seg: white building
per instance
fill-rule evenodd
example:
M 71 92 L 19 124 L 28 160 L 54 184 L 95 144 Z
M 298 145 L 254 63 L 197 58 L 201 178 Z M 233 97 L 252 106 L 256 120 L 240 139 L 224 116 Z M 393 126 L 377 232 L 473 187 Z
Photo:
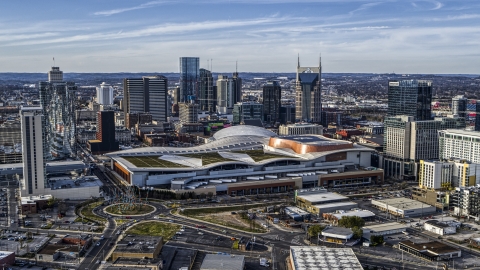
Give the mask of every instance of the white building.
M 468 161 L 474 163 L 480 164 L 480 132 L 472 131 L 461 130 L 451 129 L 439 131 L 439 159 L 444 160 L 453 159 L 463 159 Z
M 384 236 L 389 235 L 405 232 L 407 227 L 406 225 L 399 223 L 395 222 L 392 222 L 388 223 L 384 223 L 376 225 L 365 226 L 362 228 L 363 232 L 363 238 L 367 239 L 368 241 L 370 240 L 370 236 L 376 236 L 380 235 Z
M 310 134 L 323 135 L 323 126 L 321 125 L 305 123 L 296 123 L 298 124 L 281 125 L 279 128 L 279 135 L 299 135 Z
M 351 248 L 329 248 L 321 246 L 290 246 L 290 259 L 291 269 L 296 270 L 319 269 L 363 269 L 355 254 Z
M 414 200 L 406 198 L 392 198 L 394 199 L 374 200 L 371 201 L 372 205 L 373 206 L 393 216 L 406 217 L 410 217 L 427 215 L 436 213 L 436 207 Z
M 43 128 L 42 124 L 43 116 L 41 107 L 22 107 L 20 112 L 21 118 L 22 143 L 23 167 L 23 178 L 21 186 L 21 192 L 22 196 L 37 195 L 44 193 L 45 185 L 45 168 L 43 151 L 44 151 L 43 137 L 42 132 Z
M 385 121 L 385 141 L 384 146 L 385 160 L 384 164 L 385 176 L 389 176 L 404 180 L 405 176 L 412 177 L 416 176 L 420 160 L 434 160 L 439 158 L 439 130 L 443 130 L 451 128 L 465 128 L 465 119 L 457 117 L 434 118 L 434 120 L 418 121 L 414 121 L 414 117 L 402 115 L 403 116 L 387 117 Z
M 424 223 L 424 229 L 427 231 L 435 233 L 440 235 L 455 234 L 457 228 L 456 224 L 451 223 L 447 222 L 441 222 L 437 220 L 429 220 Z
M 479 184 L 480 176 L 477 180 L 477 175 L 480 175 L 480 164 L 472 164 L 468 162 L 459 160 L 453 161 L 425 161 L 421 160 L 418 172 L 419 187 L 438 190 L 437 189 L 453 187 L 467 187 Z
M 98 87 L 96 87 L 97 102 L 98 104 L 107 105 L 113 104 L 113 87 L 104 82 Z

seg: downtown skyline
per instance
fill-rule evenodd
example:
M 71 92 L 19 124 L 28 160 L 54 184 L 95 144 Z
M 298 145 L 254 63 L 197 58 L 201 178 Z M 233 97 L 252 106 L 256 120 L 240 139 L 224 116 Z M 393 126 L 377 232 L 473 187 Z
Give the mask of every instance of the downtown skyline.
M 4 2 L 1 12 L 0 47 L 2 51 L 0 72 L 43 72 L 53 65 L 52 57 L 65 72 L 178 72 L 178 58 L 184 56 L 200 57 L 200 67 L 210 69 L 216 72 L 233 72 L 237 60 L 239 72 L 294 72 L 299 54 L 301 66 L 316 66 L 321 53 L 324 72 L 331 73 L 349 72 L 356 73 L 389 73 L 478 74 L 480 35 L 480 3 L 473 1 L 445 1 L 425 0 L 421 1 L 303 0 L 293 1 L 289 0 L 173 1 L 98 1 L 89 0 L 80 2 L 49 1 L 36 2 L 32 1 L 27 5 L 19 5 L 14 2 Z

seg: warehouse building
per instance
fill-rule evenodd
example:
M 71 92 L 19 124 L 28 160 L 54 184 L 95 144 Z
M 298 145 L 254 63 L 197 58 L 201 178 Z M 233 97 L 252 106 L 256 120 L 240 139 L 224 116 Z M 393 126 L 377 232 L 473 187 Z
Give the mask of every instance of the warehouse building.
M 204 259 L 200 268 L 200 270 L 243 270 L 245 267 L 245 255 L 233 255 L 211 254 L 207 254 Z
M 438 261 L 448 259 L 461 257 L 461 250 L 455 248 L 445 244 L 436 241 L 420 243 L 415 243 L 409 240 L 399 242 L 399 249 L 411 254 L 422 259 L 429 261 Z
M 355 254 L 351 248 L 331 248 L 316 246 L 291 246 L 290 248 L 289 267 L 287 268 L 294 270 L 321 269 L 335 269 L 354 270 L 363 269 Z
M 405 232 L 407 227 L 406 225 L 396 222 L 391 222 L 389 223 L 384 223 L 376 225 L 365 226 L 362 228 L 363 232 L 363 238 L 370 242 L 370 236 L 380 236 L 378 235 L 384 236 L 401 233 Z
M 325 242 L 327 242 L 341 244 L 347 244 L 350 239 L 352 239 L 353 235 L 353 231 L 349 228 L 337 227 L 332 226 L 328 226 L 321 232 L 322 238 L 319 239 Z
M 372 206 L 373 206 L 393 216 L 402 217 L 402 218 L 409 217 L 413 217 L 427 215 L 436 214 L 436 207 L 417 201 L 411 199 L 405 198 L 391 198 L 393 199 L 375 200 L 371 200 Z
M 323 213 L 322 215 L 324 219 L 333 222 L 333 224 L 336 224 L 342 217 L 347 216 L 347 217 L 354 216 L 360 217 L 366 221 L 371 221 L 375 219 L 375 214 L 369 210 L 365 210 L 355 209 L 356 210 L 349 211 L 339 210 L 333 213 Z
M 347 197 L 337 193 L 329 192 L 323 188 L 315 188 L 311 189 L 296 190 L 296 202 L 297 206 L 311 213 L 315 214 L 320 215 L 324 213 L 330 213 L 339 210 L 350 210 L 357 207 L 358 205 L 357 203 L 353 202 Z
M 447 222 L 443 222 L 436 220 L 429 220 L 424 222 L 424 229 L 427 231 L 432 232 L 436 234 L 443 235 L 451 234 L 455 234 L 457 229 L 457 225 L 460 226 L 460 223 Z

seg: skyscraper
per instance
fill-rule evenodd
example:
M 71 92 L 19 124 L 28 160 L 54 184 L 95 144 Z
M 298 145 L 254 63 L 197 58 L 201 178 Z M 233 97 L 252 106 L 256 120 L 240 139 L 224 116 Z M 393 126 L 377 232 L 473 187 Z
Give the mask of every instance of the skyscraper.
M 467 112 L 467 104 L 468 100 L 465 96 L 461 95 L 458 95 L 452 98 L 452 113 L 457 115 L 460 117 L 466 117 L 467 115 L 466 110 Z
M 214 99 L 214 87 L 213 89 L 214 80 L 211 71 L 202 68 L 200 69 L 199 90 L 199 95 L 197 98 L 201 110 L 211 112 L 215 112 L 216 104 L 216 99 Z
M 454 128 L 465 128 L 465 119 L 456 117 L 439 117 L 432 120 L 415 121 L 413 116 L 399 115 L 401 116 L 387 117 L 385 120 L 384 155 L 384 168 L 385 176 L 389 176 L 397 179 L 414 180 L 417 173 L 420 160 L 434 160 L 439 158 L 439 130 L 444 130 Z
M 251 102 L 240 102 L 236 104 L 235 103 L 233 110 L 233 123 L 236 124 L 240 124 L 246 120 L 258 119 L 261 120 L 263 115 L 263 104 L 259 103 Z
M 59 159 L 74 155 L 76 153 L 75 146 L 76 145 L 75 138 L 76 127 L 75 116 L 75 93 L 77 88 L 74 82 L 68 82 L 62 81 L 63 77 L 63 72 L 57 67 L 52 67 L 52 70 L 48 72 L 49 81 L 39 82 L 39 95 L 44 117 L 43 120 L 44 136 L 44 145 L 50 149 L 44 159 Z
M 198 86 L 199 81 L 200 73 L 199 67 L 200 63 L 199 57 L 180 57 L 180 102 L 188 102 L 188 96 L 193 96 L 198 97 Z
M 23 182 L 21 186 L 21 192 L 22 196 L 35 195 L 43 194 L 45 187 L 45 167 L 44 152 L 49 150 L 44 147 L 44 131 L 43 126 L 44 122 L 43 118 L 44 118 L 42 107 L 22 107 L 20 111 L 21 120 L 22 140 L 23 164 Z
M 281 87 L 278 81 L 272 81 L 266 83 L 263 87 L 263 122 L 275 124 L 274 123 L 280 121 L 281 93 Z
M 303 121 L 315 123 L 321 123 L 321 73 L 322 69 L 321 64 L 321 58 L 318 67 L 300 67 L 300 60 L 298 59 L 297 67 L 296 84 L 296 121 Z
M 98 104 L 106 105 L 110 105 L 113 104 L 113 87 L 104 82 L 98 87 L 96 87 L 96 91 L 97 101 Z
M 237 72 L 234 72 L 232 78 L 228 78 L 228 76 L 220 75 L 218 77 L 216 85 L 217 87 L 217 111 L 223 114 L 231 113 L 235 104 L 241 101 L 242 93 L 242 79 L 239 77 Z
M 92 154 L 101 154 L 120 150 L 119 149 L 119 142 L 115 140 L 115 111 L 98 111 L 97 114 L 97 127 L 96 140 L 91 140 L 87 142 L 87 146 Z
M 391 80 L 388 84 L 388 109 L 387 114 L 390 116 L 402 115 L 413 116 L 415 120 L 430 120 L 431 118 L 432 85 L 432 81 L 422 80 Z
M 125 115 L 132 113 L 145 113 L 149 112 L 152 116 L 152 120 L 162 121 L 166 121 L 167 115 L 167 100 L 168 88 L 167 90 L 168 83 L 167 78 L 163 76 L 145 76 L 141 78 L 128 78 L 124 79 L 124 95 L 123 104 Z

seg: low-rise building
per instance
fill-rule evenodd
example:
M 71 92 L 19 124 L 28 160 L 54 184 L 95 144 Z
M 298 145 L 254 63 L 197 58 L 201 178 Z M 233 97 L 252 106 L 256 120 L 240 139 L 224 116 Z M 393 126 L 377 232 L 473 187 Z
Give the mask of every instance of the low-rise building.
M 436 241 L 419 243 L 415 243 L 409 240 L 399 242 L 399 249 L 404 251 L 415 256 L 428 261 L 438 261 L 448 259 L 461 257 L 461 250 L 457 249 L 453 247 Z
M 371 200 L 372 206 L 373 206 L 393 216 L 404 217 L 410 217 L 428 215 L 436 213 L 436 207 L 421 202 L 406 198 L 391 198 L 393 199 L 375 200 Z
M 245 255 L 229 255 L 211 254 L 207 254 L 204 259 L 200 268 L 200 270 L 243 270 L 245 267 Z
M 454 234 L 456 233 L 457 225 L 451 222 L 443 222 L 436 220 L 429 220 L 424 222 L 424 230 L 432 232 L 441 235 Z M 457 222 L 458 226 L 461 224 Z
M 118 241 L 116 247 L 112 254 L 112 260 L 114 261 L 121 257 L 126 258 L 157 258 L 159 254 L 163 244 L 163 237 L 145 236 L 139 236 L 137 235 L 133 236 L 129 235 Z
M 15 263 L 15 252 L 7 251 L 0 251 L 0 265 L 2 265 L 5 270 L 6 265 L 7 266 L 13 266 Z
M 322 215 L 324 219 L 332 222 L 335 224 L 343 217 L 347 216 L 348 217 L 352 216 L 356 216 L 361 218 L 367 221 L 373 220 L 375 218 L 375 214 L 372 212 L 368 210 L 366 210 L 356 209 L 351 211 L 337 210 L 336 212 L 330 213 L 323 213 Z
M 282 125 L 279 128 L 279 135 L 299 135 L 310 134 L 323 135 L 323 126 L 321 125 L 305 123 L 298 123 L 294 124 Z
M 403 224 L 395 222 L 392 222 L 388 223 L 384 223 L 376 225 L 365 226 L 362 228 L 363 232 L 363 238 L 370 242 L 370 236 L 383 236 L 395 234 L 405 232 L 407 227 L 405 224 Z
M 319 214 L 327 213 L 338 210 L 349 210 L 358 206 L 356 203 L 349 201 L 351 200 L 347 197 L 337 193 L 329 192 L 323 188 L 315 188 L 311 189 L 297 190 L 296 193 L 296 202 L 299 207 L 311 213 L 321 215 Z
M 162 259 L 160 258 L 126 258 L 120 257 L 112 263 L 112 267 L 116 267 L 115 270 L 118 270 L 118 268 L 128 268 L 128 270 L 130 270 L 136 267 L 143 267 L 140 269 L 161 270 L 162 268 Z
M 319 246 L 291 246 L 290 248 L 289 267 L 287 268 L 294 270 L 321 269 L 363 269 L 355 254 L 351 248 L 330 248 Z
M 325 242 L 344 244 L 346 244 L 353 236 L 353 231 L 349 228 L 337 227 L 331 226 L 327 226 L 321 233 L 322 237 L 319 239 Z

